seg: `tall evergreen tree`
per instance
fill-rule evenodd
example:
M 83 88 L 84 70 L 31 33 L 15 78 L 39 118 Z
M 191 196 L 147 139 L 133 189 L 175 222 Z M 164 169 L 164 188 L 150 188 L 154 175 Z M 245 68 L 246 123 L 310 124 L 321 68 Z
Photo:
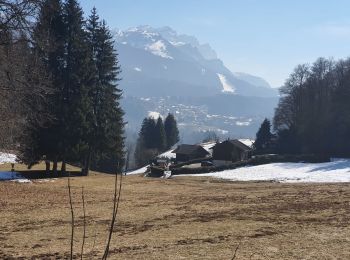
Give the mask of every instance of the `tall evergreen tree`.
M 139 135 L 143 141 L 145 149 L 155 149 L 157 148 L 156 137 L 157 139 L 156 132 L 156 123 L 154 119 L 150 118 L 145 118 L 142 123 L 141 129 Z
M 156 124 L 153 118 L 145 118 L 142 123 L 138 138 L 134 155 L 137 167 L 138 166 L 143 166 L 146 164 L 158 154 L 156 133 Z
M 45 0 L 41 6 L 39 17 L 34 30 L 33 41 L 33 45 L 34 51 L 38 56 L 44 65 L 45 72 L 50 78 L 50 86 L 53 91 L 47 97 L 47 104 L 51 119 L 46 125 L 37 130 L 37 136 L 36 141 L 39 149 L 38 154 L 39 157 L 45 156 L 45 159 L 50 160 L 54 162 L 53 170 L 57 171 L 57 161 L 62 159 L 62 120 L 63 104 L 62 99 L 64 64 L 65 40 L 65 27 L 63 19 L 63 15 L 62 4 L 60 0 Z
M 16 77 L 16 81 L 20 83 L 19 85 L 13 84 L 10 79 L 8 84 L 21 94 L 15 98 L 20 98 L 20 103 L 14 99 L 11 102 L 15 110 L 10 112 L 15 113 L 14 120 L 20 120 L 21 129 L 20 127 L 21 134 L 11 132 L 10 139 L 12 134 L 14 134 L 13 144 L 18 143 L 20 144 L 18 158 L 29 167 L 42 159 L 42 148 L 39 141 L 40 140 L 41 130 L 49 123 L 48 119 L 47 102 L 46 98 L 51 91 L 44 66 L 39 58 L 33 51 L 32 47 L 25 38 L 21 38 L 16 43 L 11 46 L 8 59 L 10 63 L 15 62 L 13 65 L 17 66 L 17 73 L 9 77 L 9 80 L 12 76 Z M 46 84 L 46 89 L 42 89 L 42 84 Z M 10 57 L 12 53 L 16 57 Z M 36 94 L 30 94 L 31 92 Z M 40 93 L 38 97 L 36 95 Z
M 174 115 L 169 113 L 164 122 L 165 134 L 166 132 L 167 149 L 169 149 L 179 141 L 179 132 L 176 121 Z
M 91 130 L 89 127 L 89 120 L 91 116 L 91 101 L 89 94 L 94 77 L 94 73 L 92 61 L 92 56 L 89 48 L 87 35 L 84 29 L 85 23 L 83 17 L 83 13 L 81 8 L 76 0 L 67 0 L 64 6 L 64 20 L 66 28 L 66 45 L 65 60 L 66 66 L 64 74 L 63 105 L 63 132 L 62 136 L 63 140 L 63 155 L 62 170 L 65 171 L 65 164 L 67 160 L 72 161 L 79 162 L 84 165 L 89 152 L 88 141 Z
M 167 144 L 166 134 L 165 131 L 163 121 L 161 117 L 160 116 L 157 120 L 155 131 L 155 136 L 156 136 L 155 140 L 156 144 L 156 148 L 157 148 L 159 152 L 161 152 L 165 151 Z
M 92 58 L 94 70 L 92 84 L 89 94 L 91 101 L 91 109 L 89 121 L 90 127 L 90 133 L 88 139 L 89 150 L 85 164 L 86 171 L 88 170 L 91 156 L 92 156 L 92 165 L 94 169 L 102 170 L 110 172 L 116 171 L 118 166 L 122 167 L 124 153 L 123 155 L 124 140 L 123 136 L 124 132 L 123 112 L 118 101 L 121 99 L 122 93 L 118 86 L 120 70 L 112 36 L 104 21 L 100 22 L 95 8 L 94 7 L 87 23 L 87 28 L 90 51 L 92 54 Z
M 254 146 L 257 152 L 264 152 L 268 151 L 269 147 L 271 144 L 271 139 L 273 135 L 272 136 L 271 129 L 271 125 L 270 121 L 266 118 L 265 119 L 262 123 L 256 135 L 256 139 L 254 143 Z

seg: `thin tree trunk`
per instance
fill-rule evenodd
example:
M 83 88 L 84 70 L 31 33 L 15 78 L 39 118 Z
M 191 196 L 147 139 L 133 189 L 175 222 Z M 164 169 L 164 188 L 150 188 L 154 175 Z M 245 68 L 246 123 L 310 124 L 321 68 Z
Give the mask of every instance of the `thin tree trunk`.
M 74 217 L 74 211 L 72 199 L 71 187 L 70 180 L 70 176 L 68 176 L 68 183 L 69 201 L 71 213 L 71 231 L 70 248 L 70 259 L 72 260 L 73 258 L 73 254 L 74 236 L 74 224 L 75 226 Z M 63 164 L 62 165 L 63 167 Z
M 82 170 L 82 174 L 86 176 L 89 174 L 89 170 L 91 158 L 91 148 L 89 148 L 87 156 L 86 156 Z
M 116 171 L 115 178 L 114 196 L 113 203 L 113 208 L 111 224 L 109 230 L 108 238 L 106 247 L 104 253 L 102 257 L 102 260 L 107 260 L 108 257 L 110 244 L 112 236 L 115 223 L 117 218 L 119 206 L 120 201 L 122 184 L 123 174 L 121 173 L 119 185 L 119 191 L 118 188 L 118 174 Z M 118 164 L 118 169 L 119 167 L 119 162 Z
M 82 196 L 83 212 L 83 239 L 81 249 L 81 260 L 83 260 L 84 250 L 86 235 L 86 215 L 85 204 L 84 191 L 84 187 L 82 187 Z
M 65 174 L 66 172 L 66 164 L 65 159 L 63 159 L 61 169 L 61 174 Z
M 53 170 L 53 174 L 56 175 L 57 173 L 57 169 L 58 167 L 57 162 L 57 158 L 54 158 L 52 172 Z
M 46 174 L 49 174 L 50 170 L 50 162 L 51 161 L 45 160 L 46 172 Z
M 85 165 L 86 169 L 86 176 L 89 174 L 89 170 L 91 161 L 91 152 L 92 154 L 91 148 L 89 148 L 88 157 L 87 155 L 86 167 Z

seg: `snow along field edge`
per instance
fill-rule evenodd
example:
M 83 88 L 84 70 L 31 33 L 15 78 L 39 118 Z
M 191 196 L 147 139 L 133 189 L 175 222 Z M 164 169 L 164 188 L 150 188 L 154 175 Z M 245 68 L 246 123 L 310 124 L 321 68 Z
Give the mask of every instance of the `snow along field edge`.
M 180 176 L 185 176 L 212 177 L 232 181 L 270 181 L 288 183 L 329 183 L 350 182 L 350 159 L 339 159 L 331 162 L 323 163 L 274 163 L 256 166 L 249 166 L 230 170 L 226 170 L 219 172 L 215 172 L 202 174 L 182 175 Z

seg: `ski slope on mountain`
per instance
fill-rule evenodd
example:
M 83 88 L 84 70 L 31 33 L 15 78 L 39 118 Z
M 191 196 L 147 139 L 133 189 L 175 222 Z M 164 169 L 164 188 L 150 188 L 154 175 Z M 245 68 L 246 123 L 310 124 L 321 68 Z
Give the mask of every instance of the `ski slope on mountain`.
M 229 83 L 225 76 L 219 73 L 217 73 L 218 76 L 223 88 L 222 91 L 223 92 L 230 93 L 234 93 L 235 91 L 234 87 Z

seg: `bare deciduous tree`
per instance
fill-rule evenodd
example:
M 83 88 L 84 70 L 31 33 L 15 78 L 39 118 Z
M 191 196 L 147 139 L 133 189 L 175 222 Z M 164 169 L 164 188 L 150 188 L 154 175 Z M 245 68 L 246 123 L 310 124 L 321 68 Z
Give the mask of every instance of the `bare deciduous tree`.
M 39 124 L 44 125 L 49 116 L 45 111 L 45 99 L 50 92 L 49 83 L 49 78 L 44 72 L 43 66 L 31 48 L 30 38 L 32 25 L 35 20 L 36 13 L 41 1 L 39 0 L 0 0 L 0 97 L 1 101 L 0 108 L 0 149 L 4 150 L 18 150 L 16 146 L 21 138 L 29 143 L 31 139 L 23 134 L 28 134 L 27 130 L 34 126 Z M 25 152 L 30 153 L 30 149 Z

